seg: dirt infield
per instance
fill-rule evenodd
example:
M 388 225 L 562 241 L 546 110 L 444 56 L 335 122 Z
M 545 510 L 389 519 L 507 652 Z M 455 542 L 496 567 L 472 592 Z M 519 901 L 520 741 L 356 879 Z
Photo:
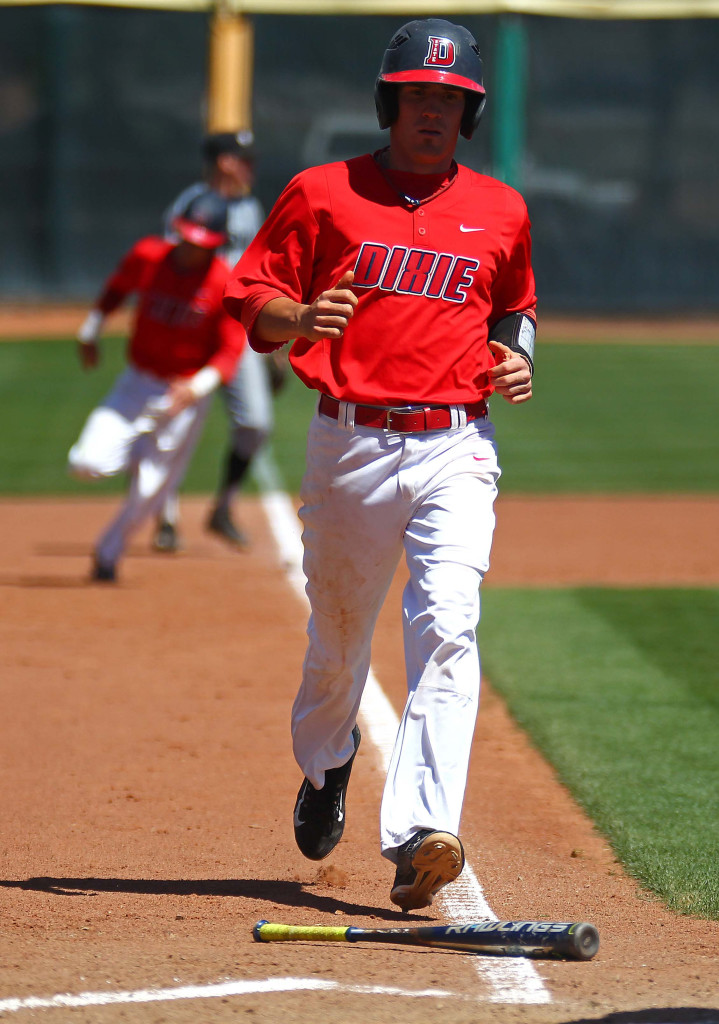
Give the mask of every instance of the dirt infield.
M 92 540 L 114 507 L 114 500 L 0 501 L 0 626 L 4 715 L 0 971 L 0 1020 L 140 1022 L 314 1021 L 547 1024 L 605 1019 L 651 1023 L 719 1021 L 718 924 L 673 916 L 623 875 L 612 854 L 486 685 L 483 693 L 462 832 L 468 855 L 492 907 L 501 917 L 588 919 L 600 927 L 602 949 L 591 963 L 536 962 L 523 974 L 512 961 L 401 947 L 255 944 L 250 931 L 256 920 L 386 926 L 406 921 L 388 902 L 391 867 L 377 855 L 377 815 L 383 772 L 367 733 L 350 784 L 346 836 L 327 863 L 306 862 L 294 847 L 290 812 L 300 779 L 290 751 L 288 721 L 304 648 L 305 606 L 290 585 L 261 504 L 245 500 L 242 510 L 254 544 L 247 554 L 233 553 L 203 532 L 204 502 L 190 499 L 183 506 L 186 550 L 177 557 L 153 554 L 144 533 L 131 548 L 119 586 L 90 585 L 86 578 Z M 532 502 L 503 497 L 489 586 L 597 582 L 719 584 L 719 553 L 713 540 L 719 500 L 543 499 Z M 379 622 L 373 654 L 374 669 L 396 713 L 404 702 L 398 578 Z M 657 533 L 648 569 L 633 538 Z M 526 522 L 534 524 L 525 550 L 510 552 L 509 537 L 527 536 Z M 444 920 L 440 910 L 412 915 L 416 923 Z

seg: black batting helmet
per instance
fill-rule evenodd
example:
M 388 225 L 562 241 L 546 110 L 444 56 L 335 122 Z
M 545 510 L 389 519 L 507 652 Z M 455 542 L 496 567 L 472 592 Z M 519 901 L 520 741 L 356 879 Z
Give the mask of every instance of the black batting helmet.
M 182 240 L 205 249 L 215 249 L 223 246 L 228 242 L 227 227 L 228 204 L 226 200 L 216 192 L 207 189 L 192 199 L 184 211 L 177 216 L 172 223 L 172 228 Z
M 219 157 L 224 154 L 229 154 L 237 156 L 249 162 L 253 162 L 255 158 L 254 136 L 252 131 L 248 129 L 243 129 L 236 132 L 219 132 L 210 134 L 205 137 L 202 144 L 202 154 L 204 159 L 211 164 L 216 163 Z
M 460 130 L 463 136 L 469 140 L 478 125 L 485 102 L 485 91 L 482 78 L 482 63 L 476 41 L 466 28 L 442 19 L 411 20 L 394 34 L 384 55 L 375 86 L 375 100 L 379 125 L 383 129 L 388 127 L 396 120 L 398 113 L 397 86 L 403 83 L 431 82 L 458 87 L 465 91 L 465 107 Z

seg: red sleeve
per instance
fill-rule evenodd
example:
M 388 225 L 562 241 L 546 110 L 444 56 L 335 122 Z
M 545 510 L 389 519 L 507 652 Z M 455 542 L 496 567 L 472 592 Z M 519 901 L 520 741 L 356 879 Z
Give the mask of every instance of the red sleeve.
M 106 315 L 112 312 L 119 307 L 128 295 L 137 290 L 141 280 L 146 261 L 145 249 L 147 240 L 141 238 L 123 258 L 105 283 L 103 289 L 96 306 Z
M 492 311 L 488 322 L 490 326 L 509 314 L 523 312 L 536 320 L 536 305 L 535 282 L 531 264 L 530 222 L 526 206 L 520 195 L 512 190 L 508 190 L 508 212 L 506 233 L 503 237 L 497 277 L 492 290 Z
M 301 174 L 292 180 L 278 199 L 262 227 L 230 275 L 225 291 L 224 306 L 228 313 L 244 325 L 251 347 L 260 352 L 268 352 L 282 347 L 284 342 L 275 344 L 263 341 L 254 335 L 253 330 L 257 316 L 265 304 L 276 297 L 287 297 L 297 302 L 311 301 L 308 292 L 311 284 L 315 244 L 318 233 L 318 224 L 307 199 Z
M 223 383 L 228 383 L 232 377 L 247 340 L 247 336 L 243 326 L 223 311 L 218 314 L 217 330 L 218 348 L 209 359 L 206 365 L 213 366 L 220 372 Z

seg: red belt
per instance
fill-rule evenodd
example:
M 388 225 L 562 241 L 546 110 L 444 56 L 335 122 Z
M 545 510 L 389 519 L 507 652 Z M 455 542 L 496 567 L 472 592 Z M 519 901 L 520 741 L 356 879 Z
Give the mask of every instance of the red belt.
M 366 405 L 355 405 L 354 424 L 405 433 L 449 429 L 452 425 L 452 406 L 410 406 L 390 408 Z M 341 402 L 322 393 L 319 403 L 319 412 L 333 419 L 338 420 Z M 466 422 L 487 416 L 487 407 L 484 400 L 454 408 L 463 408 L 466 414 Z

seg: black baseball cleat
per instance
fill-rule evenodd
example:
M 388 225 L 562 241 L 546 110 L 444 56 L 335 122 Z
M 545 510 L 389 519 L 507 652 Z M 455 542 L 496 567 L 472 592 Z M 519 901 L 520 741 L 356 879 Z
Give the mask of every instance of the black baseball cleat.
M 177 553 L 181 548 L 181 543 L 176 526 L 168 521 L 165 520 L 158 522 L 152 542 L 152 546 L 155 551 L 166 553 Z
M 116 568 L 114 564 L 101 563 L 96 557 L 94 557 L 90 575 L 90 579 L 94 582 L 113 583 L 117 582 L 117 575 Z
M 459 838 L 450 833 L 436 830 L 422 829 L 398 848 L 396 873 L 390 896 L 391 901 L 405 911 L 422 908 L 430 905 L 435 895 L 442 887 L 455 880 L 463 869 L 465 860 L 463 847 Z
M 315 789 L 306 777 L 300 788 L 294 810 L 294 830 L 297 846 L 306 858 L 319 861 L 329 855 L 342 837 L 345 824 L 345 798 L 353 763 L 361 738 L 360 729 L 356 724 L 353 730 L 354 752 L 346 764 L 325 771 L 325 783 L 321 790 Z
M 249 539 L 243 531 L 233 522 L 227 509 L 220 507 L 215 507 L 206 521 L 206 528 L 237 548 L 245 548 L 249 546 Z

